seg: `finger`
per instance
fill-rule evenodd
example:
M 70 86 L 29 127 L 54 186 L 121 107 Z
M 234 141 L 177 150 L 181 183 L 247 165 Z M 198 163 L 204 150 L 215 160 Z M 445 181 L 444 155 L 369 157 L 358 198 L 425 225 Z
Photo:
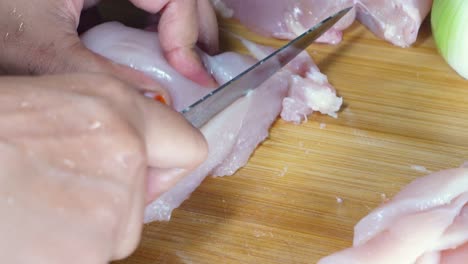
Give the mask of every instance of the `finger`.
M 168 190 L 205 160 L 208 152 L 208 147 L 205 139 L 199 130 L 194 128 L 183 116 L 162 104 L 157 104 L 145 99 L 142 104 L 145 127 L 144 132 L 146 143 L 149 167 L 147 185 L 147 202 L 151 202 L 161 194 Z
M 219 43 L 218 34 L 218 25 L 215 11 L 209 0 L 198 0 L 196 1 L 172 1 L 175 2 L 186 2 L 181 5 L 187 5 L 186 3 L 190 4 L 187 10 L 191 14 L 196 15 L 196 17 L 191 17 L 186 21 L 194 23 L 185 23 L 185 21 L 181 21 L 181 24 L 184 24 L 189 27 L 186 32 L 195 33 L 188 37 L 192 45 L 195 44 L 196 38 L 202 44 L 205 51 L 211 54 L 216 53 L 218 50 Z M 156 1 L 152 0 L 132 0 L 131 2 L 137 6 L 151 13 L 156 13 L 162 10 L 166 5 L 171 4 L 169 0 Z M 198 24 L 198 34 L 196 34 L 194 25 Z M 196 8 L 193 8 L 193 2 L 196 2 Z M 168 10 L 164 10 L 165 13 Z
M 204 86 L 214 87 L 216 84 L 211 75 L 207 72 L 202 63 L 194 48 L 198 38 L 199 29 L 198 24 L 198 10 L 197 1 L 189 0 L 172 0 L 165 6 L 160 19 L 158 27 L 160 41 L 167 60 L 175 69 L 188 78 Z
M 206 52 L 212 55 L 217 53 L 219 50 L 219 46 L 218 25 L 217 21 L 216 14 L 209 0 L 198 0 L 198 16 L 199 34 L 198 38 L 199 44 Z
M 135 6 L 144 10 L 150 13 L 156 13 L 162 10 L 171 0 L 130 0 L 131 3 L 135 5 Z M 190 0 L 192 1 L 194 0 Z
M 144 124 L 144 130 L 143 132 L 147 148 L 148 162 L 149 166 L 164 169 L 176 168 L 189 170 L 194 168 L 204 160 L 207 154 L 207 144 L 204 137 L 199 130 L 193 127 L 181 114 L 162 104 L 157 104 L 146 98 L 141 97 L 139 103 L 143 112 Z

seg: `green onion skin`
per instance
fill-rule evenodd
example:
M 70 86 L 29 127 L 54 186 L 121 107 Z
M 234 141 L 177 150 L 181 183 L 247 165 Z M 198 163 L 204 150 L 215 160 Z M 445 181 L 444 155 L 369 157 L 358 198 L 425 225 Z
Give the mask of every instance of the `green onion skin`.
M 466 79 L 468 79 L 468 0 L 434 0 L 431 13 L 431 26 L 434 39 L 439 52 L 448 64 L 461 76 Z

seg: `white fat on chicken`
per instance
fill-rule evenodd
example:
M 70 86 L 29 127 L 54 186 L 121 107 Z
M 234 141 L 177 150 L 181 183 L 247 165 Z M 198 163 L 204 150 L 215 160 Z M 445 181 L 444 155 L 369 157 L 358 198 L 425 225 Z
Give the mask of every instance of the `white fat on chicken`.
M 318 68 L 306 51 L 303 51 L 282 70 L 290 73 L 290 86 L 288 96 L 283 99 L 283 108 L 281 112 L 281 116 L 283 120 L 298 123 L 307 120 L 307 116 L 314 112 L 319 112 L 330 116 L 336 118 L 343 102 L 342 98 L 337 96 L 334 87 L 328 82 L 328 78 L 320 72 Z M 263 59 L 274 51 L 271 47 L 262 46 L 243 39 L 241 40 L 245 47 L 259 60 Z
M 240 168 L 245 165 L 255 149 L 267 136 L 271 125 L 279 115 L 295 116 L 288 121 L 298 121 L 317 109 L 330 107 L 336 110 L 329 112 L 333 117 L 339 106 L 325 106 L 320 98 L 324 97 L 322 90 L 326 90 L 325 95 L 335 97 L 334 91 L 323 76 L 308 79 L 304 77 L 306 72 L 319 71 L 305 52 L 289 65 L 288 69 L 279 72 L 248 95 L 238 100 L 206 124 L 201 130 L 208 143 L 209 149 L 208 157 L 205 162 L 171 189 L 147 206 L 145 213 L 145 222 L 170 219 L 172 211 L 191 195 L 207 175 L 220 176 L 232 175 Z M 209 88 L 202 87 L 182 76 L 170 66 L 164 58 L 156 33 L 127 27 L 117 22 L 109 22 L 97 26 L 82 35 L 82 41 L 89 48 L 95 52 L 114 61 L 144 72 L 159 82 L 166 88 L 170 95 L 175 109 L 180 111 L 211 91 Z M 256 62 L 255 58 L 232 52 L 227 52 L 212 56 L 200 52 L 207 69 L 214 77 L 218 83 L 225 83 Z M 300 102 L 306 106 L 302 112 L 295 110 L 294 114 L 288 114 L 284 106 L 285 97 Z M 297 98 L 290 90 L 310 90 L 306 96 L 298 93 Z M 305 88 L 298 84 L 303 77 Z M 253 49 L 255 44 L 249 42 L 248 46 Z M 314 84 L 311 90 L 309 82 Z
M 408 185 L 392 199 L 374 210 L 360 221 L 355 227 L 353 247 L 335 253 L 320 260 L 317 264 L 395 264 L 456 264 L 467 263 L 468 249 L 468 168 L 457 168 L 438 172 L 416 179 Z

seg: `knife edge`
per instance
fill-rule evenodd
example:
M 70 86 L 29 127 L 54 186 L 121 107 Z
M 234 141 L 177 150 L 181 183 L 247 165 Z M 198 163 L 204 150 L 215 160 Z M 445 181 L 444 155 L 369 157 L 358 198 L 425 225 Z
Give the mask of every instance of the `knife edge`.
M 258 87 L 286 65 L 324 33 L 327 31 L 354 7 L 348 7 L 325 19 L 288 43 L 267 56 L 222 85 L 209 93 L 185 109 L 181 112 L 190 123 L 195 127 L 200 128 L 216 115 L 237 100 Z

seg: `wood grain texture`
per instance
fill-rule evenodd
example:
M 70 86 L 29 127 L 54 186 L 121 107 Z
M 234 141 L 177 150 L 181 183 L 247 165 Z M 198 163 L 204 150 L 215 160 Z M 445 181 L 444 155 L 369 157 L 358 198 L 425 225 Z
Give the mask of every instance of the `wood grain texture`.
M 438 54 L 431 36 L 429 22 L 423 24 L 417 43 L 412 48 L 398 48 L 379 39 L 357 22 L 346 31 L 343 42 L 336 46 L 314 44 L 308 51 L 345 101 L 345 106 L 337 119 L 314 114 L 304 125 L 292 125 L 279 120 L 272 127 L 270 137 L 257 149 L 247 165 L 233 176 L 222 178 L 208 178 L 188 200 L 174 212 L 171 222 L 147 224 L 144 229 L 141 245 L 130 258 L 116 263 L 124 264 L 184 263 L 314 263 L 320 258 L 351 245 L 354 225 L 371 210 L 380 204 L 385 197 L 391 197 L 410 181 L 425 174 L 416 165 L 435 171 L 461 165 L 468 156 L 468 82 L 454 73 Z M 278 47 L 286 42 L 259 37 L 230 19 L 221 22 L 221 26 L 257 42 Z M 223 35 L 223 46 L 227 49 L 244 52 L 242 48 Z

